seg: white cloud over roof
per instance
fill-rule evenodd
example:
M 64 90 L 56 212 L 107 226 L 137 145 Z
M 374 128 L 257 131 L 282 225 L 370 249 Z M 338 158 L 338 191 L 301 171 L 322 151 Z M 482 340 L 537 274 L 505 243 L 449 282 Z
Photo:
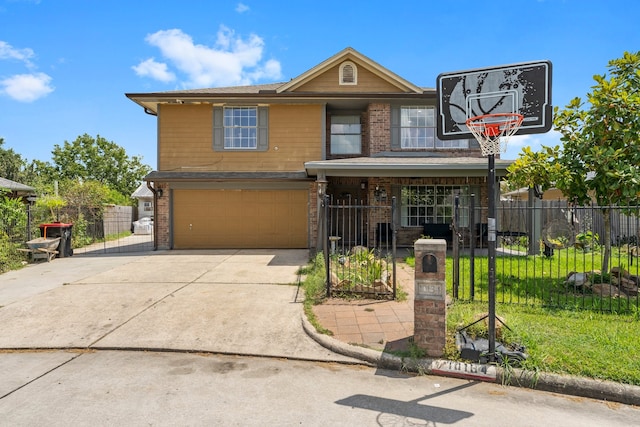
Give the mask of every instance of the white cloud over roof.
M 245 40 L 225 26 L 221 26 L 217 34 L 215 45 L 211 46 L 195 43 L 191 36 L 178 29 L 162 30 L 148 35 L 145 40 L 152 46 L 158 48 L 165 62 L 159 62 L 152 58 L 141 62 L 132 68 L 139 76 L 148 77 L 164 82 L 172 81 L 171 76 L 179 75 L 184 77 L 180 83 L 183 88 L 197 88 L 253 84 L 262 79 L 274 80 L 281 78 L 281 67 L 279 62 L 272 59 L 264 61 L 264 40 L 253 33 Z

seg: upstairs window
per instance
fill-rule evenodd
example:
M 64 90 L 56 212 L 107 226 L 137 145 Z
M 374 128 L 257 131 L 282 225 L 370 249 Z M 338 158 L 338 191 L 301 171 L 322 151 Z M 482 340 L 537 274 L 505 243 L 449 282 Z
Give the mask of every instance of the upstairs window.
M 361 154 L 361 132 L 360 115 L 346 115 L 344 116 L 331 116 L 331 145 L 330 150 L 332 155 L 341 154 Z
M 435 107 L 431 106 L 402 106 L 402 107 L 392 107 L 392 147 L 398 149 L 414 150 L 419 149 L 433 149 L 456 148 L 462 149 L 469 148 L 469 140 L 465 139 L 445 141 L 438 139 L 436 134 L 435 115 Z
M 254 151 L 266 151 L 268 147 L 268 109 L 263 107 L 240 106 L 242 107 L 214 107 L 214 140 L 213 147 L 215 151 L 245 151 L 249 150 Z
M 351 62 L 344 62 L 340 67 L 340 75 L 339 80 L 340 78 L 339 85 L 357 85 L 357 69 L 355 65 Z
M 257 107 L 234 107 L 224 109 L 224 149 L 253 149 L 257 148 Z

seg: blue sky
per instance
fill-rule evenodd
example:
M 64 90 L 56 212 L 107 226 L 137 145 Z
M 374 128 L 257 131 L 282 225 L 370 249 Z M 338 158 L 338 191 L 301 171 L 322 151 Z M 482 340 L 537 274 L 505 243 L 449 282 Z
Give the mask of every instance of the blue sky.
M 195 88 L 288 81 L 349 46 L 418 86 L 434 87 L 439 73 L 537 60 L 550 60 L 553 65 L 553 104 L 563 107 L 576 95 L 584 99 L 593 84 L 593 74 L 605 74 L 608 61 L 622 56 L 624 51 L 640 51 L 640 3 L 636 0 L 576 0 L 414 1 L 254 0 L 233 1 L 199 0 L 163 1 L 133 0 L 0 0 L 0 139 L 27 159 L 51 160 L 51 149 L 86 133 L 101 136 L 124 147 L 130 156 L 139 155 L 149 166 L 156 167 L 156 121 L 123 94 Z M 560 139 L 555 132 L 513 138 L 502 158 L 515 159 L 523 146 L 556 145 Z

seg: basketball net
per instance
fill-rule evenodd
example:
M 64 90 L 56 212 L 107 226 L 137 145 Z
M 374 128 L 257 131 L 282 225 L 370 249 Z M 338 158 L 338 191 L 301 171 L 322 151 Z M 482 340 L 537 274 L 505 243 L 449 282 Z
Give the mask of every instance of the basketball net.
M 523 120 L 523 115 L 516 113 L 496 113 L 494 114 L 489 114 L 472 117 L 466 120 L 466 125 L 469 130 L 475 137 L 479 143 L 484 156 L 499 154 L 506 151 L 508 139 L 517 132 L 521 125 Z

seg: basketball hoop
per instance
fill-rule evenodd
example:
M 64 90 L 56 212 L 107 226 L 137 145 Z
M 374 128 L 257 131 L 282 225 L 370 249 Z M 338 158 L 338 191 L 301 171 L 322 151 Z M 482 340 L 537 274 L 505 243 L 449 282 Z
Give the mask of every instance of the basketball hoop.
M 516 113 L 495 113 L 493 114 L 487 114 L 473 117 L 466 119 L 466 126 L 479 142 L 483 156 L 499 154 L 506 151 L 508 139 L 518 131 L 523 121 L 523 115 Z

